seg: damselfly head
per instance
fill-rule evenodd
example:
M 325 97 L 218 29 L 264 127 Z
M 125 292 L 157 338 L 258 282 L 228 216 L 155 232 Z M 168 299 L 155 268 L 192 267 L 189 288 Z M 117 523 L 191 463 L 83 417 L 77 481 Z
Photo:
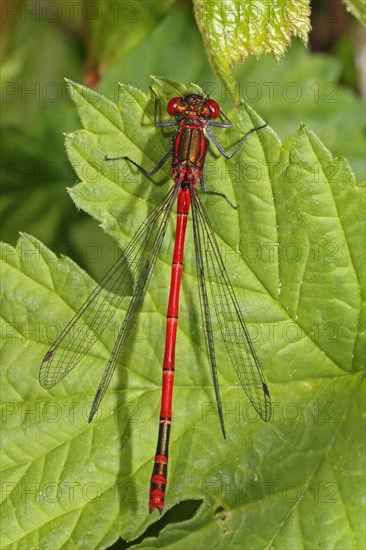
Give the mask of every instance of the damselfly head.
M 197 94 L 190 94 L 183 98 L 179 97 L 175 97 L 170 100 L 167 106 L 167 111 L 170 116 L 180 119 L 191 116 L 198 116 L 203 119 L 208 120 L 217 118 L 220 113 L 220 106 L 213 100 L 209 99 L 205 99 L 201 96 Z

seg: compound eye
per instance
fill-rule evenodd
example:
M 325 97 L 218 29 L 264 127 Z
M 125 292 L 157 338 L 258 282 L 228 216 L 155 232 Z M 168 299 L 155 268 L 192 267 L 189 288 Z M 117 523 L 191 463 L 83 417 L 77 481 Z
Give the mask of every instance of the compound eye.
M 216 119 L 220 114 L 220 108 L 218 104 L 218 103 L 211 99 L 208 99 L 206 102 L 210 109 L 211 113 L 211 117 L 212 119 Z
M 182 98 L 180 97 L 173 97 L 169 102 L 167 106 L 167 110 L 168 114 L 172 117 L 174 117 L 176 108 L 178 104 L 182 101 Z

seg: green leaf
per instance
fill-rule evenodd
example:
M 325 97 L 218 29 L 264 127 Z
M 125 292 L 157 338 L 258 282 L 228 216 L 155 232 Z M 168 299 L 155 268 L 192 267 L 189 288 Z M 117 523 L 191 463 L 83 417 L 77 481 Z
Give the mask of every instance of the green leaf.
M 366 26 L 366 14 L 365 3 L 361 0 L 344 0 L 346 5 L 348 9 L 359 22 L 364 26 Z
M 177 343 L 174 407 L 166 506 L 168 510 L 187 498 L 204 500 L 197 514 L 186 522 L 166 524 L 158 539 L 141 539 L 140 548 L 177 547 L 184 537 L 185 547 L 276 548 L 322 547 L 362 548 L 364 538 L 361 505 L 363 490 L 362 424 L 364 349 L 364 189 L 358 186 L 345 158 L 333 158 L 314 134 L 303 126 L 282 145 L 269 127 L 253 136 L 233 159 L 224 162 L 213 149 L 206 159 L 206 186 L 226 192 L 240 207 L 234 211 L 221 197 L 207 196 L 203 199 L 272 394 L 274 409 L 271 423 L 261 423 L 251 408 L 221 345 L 216 351 L 228 438 L 222 441 L 201 329 L 190 223 L 188 229 Z M 4 493 L 1 514 L 6 526 L 1 548 L 105 548 L 119 537 L 134 541 L 157 518 L 148 514 L 147 498 L 156 440 L 160 395 L 164 328 L 175 220 L 167 235 L 130 345 L 104 399 L 97 420 L 89 425 L 85 419 L 124 312 L 117 311 L 115 325 L 111 325 L 77 368 L 50 391 L 43 390 L 36 381 L 39 366 L 51 343 L 94 287 L 92 279 L 68 258 L 58 258 L 31 236 L 22 235 L 15 249 L 4 244 L 2 299 L 3 403 L 2 474 Z M 67 135 L 66 146 L 70 160 L 82 181 L 69 192 L 77 205 L 93 216 L 121 245 L 129 241 L 138 226 L 171 185 L 168 165 L 152 178 L 145 178 L 124 163 L 106 163 L 105 155 L 127 155 L 149 169 L 160 159 L 171 142 L 172 131 L 153 128 L 154 98 L 128 86 L 121 86 L 118 107 L 98 94 L 69 81 L 71 96 L 86 127 Z M 244 104 L 230 114 L 234 129 L 215 131 L 222 145 L 231 150 L 247 130 L 263 122 L 253 110 Z M 165 119 L 164 100 L 186 89 L 173 80 L 155 78 L 153 86 L 163 100 L 160 116 Z
M 194 0 L 195 14 L 198 25 L 203 37 L 210 62 L 214 70 L 225 83 L 234 96 L 235 82 L 232 73 L 233 68 L 239 61 L 243 62 L 251 55 L 258 57 L 271 53 L 278 62 L 283 56 L 293 36 L 299 36 L 306 45 L 310 28 L 310 9 L 308 0 L 302 0 L 296 3 L 288 0 L 282 0 L 272 3 L 265 1 L 239 1 L 213 2 L 209 0 Z

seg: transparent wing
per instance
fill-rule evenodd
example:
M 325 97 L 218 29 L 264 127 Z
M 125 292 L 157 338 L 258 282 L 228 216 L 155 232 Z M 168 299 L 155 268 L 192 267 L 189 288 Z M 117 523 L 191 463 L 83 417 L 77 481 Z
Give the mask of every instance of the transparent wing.
M 171 211 L 177 195 L 179 191 L 179 184 L 174 189 L 172 196 L 169 203 L 165 208 L 164 214 L 158 227 L 148 254 L 142 265 L 134 292 L 114 346 L 95 396 L 89 416 L 89 422 L 91 421 L 97 410 L 104 396 L 116 367 L 119 362 L 124 349 L 135 323 L 135 319 L 146 291 L 150 277 L 151 277 L 156 260 L 165 235 Z
M 138 282 L 149 267 L 146 260 L 151 256 L 151 251 L 154 247 L 155 260 L 158 252 L 156 248 L 158 236 L 161 232 L 161 226 L 166 227 L 168 217 L 175 199 L 176 193 L 175 188 L 172 188 L 162 201 L 151 213 L 141 225 L 130 242 L 122 252 L 119 258 L 90 295 L 70 322 L 53 344 L 45 356 L 41 365 L 39 377 L 41 385 L 46 388 L 52 387 L 69 373 L 87 353 L 102 333 L 115 314 L 123 299 L 127 296 L 132 296 L 132 302 L 138 289 Z
M 204 276 L 209 280 L 210 292 L 214 307 L 212 311 L 214 326 L 219 326 L 221 336 L 233 366 L 241 384 L 253 406 L 263 420 L 268 421 L 271 416 L 271 402 L 268 388 L 257 358 L 236 297 L 225 267 L 214 232 L 197 191 L 195 189 L 192 193 L 192 209 L 196 213 L 202 239 Z
M 195 251 L 199 293 L 201 313 L 202 317 L 204 338 L 212 376 L 222 431 L 224 438 L 226 438 L 219 386 L 214 343 L 212 319 L 207 289 L 205 274 L 205 265 L 203 249 L 203 234 L 204 230 L 201 226 L 201 219 L 198 211 L 199 207 L 197 200 L 197 191 L 191 188 L 191 201 L 193 224 L 193 228 Z

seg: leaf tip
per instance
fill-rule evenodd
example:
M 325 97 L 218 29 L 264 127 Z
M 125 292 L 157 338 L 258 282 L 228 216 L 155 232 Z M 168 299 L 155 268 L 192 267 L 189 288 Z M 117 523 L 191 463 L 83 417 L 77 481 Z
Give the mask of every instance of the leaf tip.
M 69 79 L 65 77 L 64 80 L 65 83 L 70 93 L 73 89 L 76 89 L 78 85 L 78 84 L 70 79 Z

